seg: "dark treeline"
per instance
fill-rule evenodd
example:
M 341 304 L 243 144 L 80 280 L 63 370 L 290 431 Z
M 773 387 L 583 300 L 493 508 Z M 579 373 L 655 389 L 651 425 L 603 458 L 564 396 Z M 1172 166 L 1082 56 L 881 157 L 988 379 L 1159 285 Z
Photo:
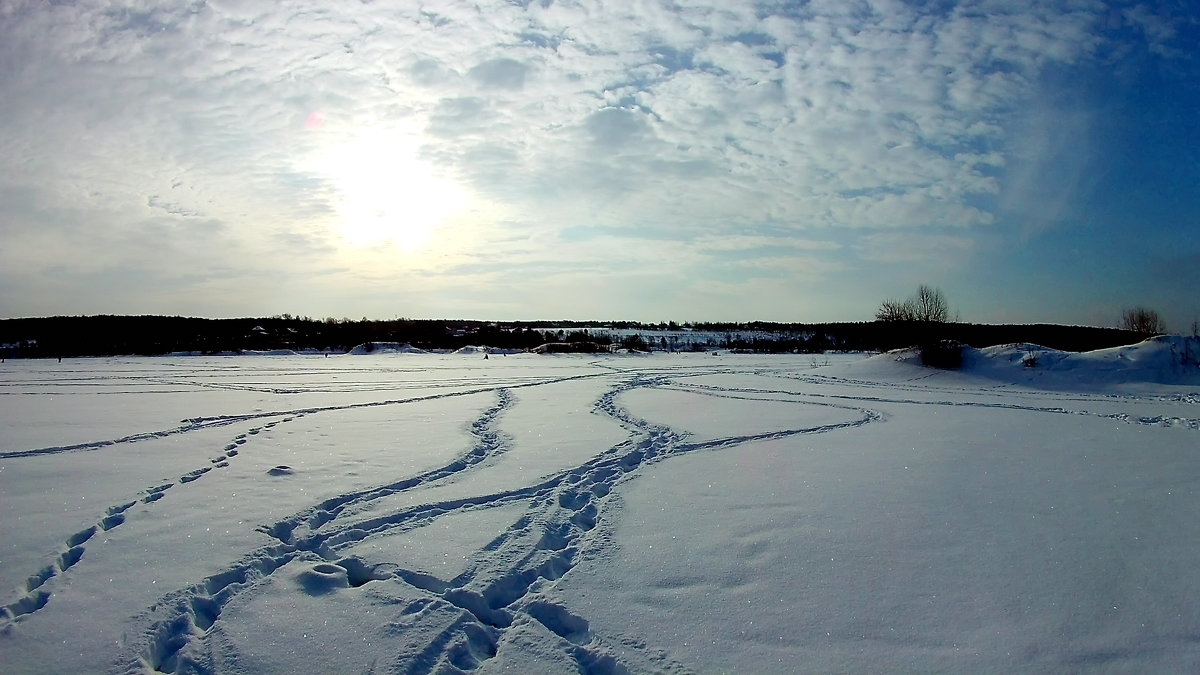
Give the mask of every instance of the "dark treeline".
M 1065 351 L 1087 351 L 1133 344 L 1145 339 L 1147 335 L 1115 328 L 1046 324 L 994 324 L 934 323 L 895 321 L 875 321 L 871 322 L 814 325 L 807 329 L 839 337 L 845 341 L 838 348 L 860 350 L 885 350 L 918 345 L 932 340 L 952 340 L 977 348 L 1016 343 L 1029 343 Z
M 156 316 L 105 316 L 29 318 L 0 320 L 0 341 L 9 356 L 40 357 L 122 355 L 154 355 L 184 351 L 206 353 L 231 352 L 248 350 L 315 349 L 342 353 L 357 345 L 374 342 L 401 342 L 425 349 L 456 348 L 470 344 L 485 344 L 492 347 L 527 349 L 546 342 L 545 335 L 522 327 L 503 328 L 491 322 L 436 320 L 317 320 L 301 317 L 215 319 Z
M 0 348 L 4 356 L 33 358 L 118 355 L 154 355 L 184 351 L 207 353 L 287 349 L 344 352 L 357 345 L 375 342 L 407 343 L 422 349 L 456 349 L 470 344 L 509 349 L 531 349 L 547 342 L 592 342 L 607 346 L 609 339 L 603 330 L 611 328 L 644 332 L 646 346 L 659 348 L 653 332 L 667 330 L 717 334 L 699 342 L 708 347 L 764 352 L 819 352 L 833 350 L 868 351 L 908 346 L 928 337 L 931 327 L 939 337 L 978 347 L 1019 342 L 1029 342 L 1074 352 L 1134 343 L 1143 337 L 1135 333 L 1110 328 L 1052 325 L 920 324 L 900 322 L 823 323 L 819 324 L 756 322 L 695 324 L 581 321 L 501 322 L 409 319 L 379 320 L 317 320 L 286 315 L 268 318 L 213 319 L 158 316 L 103 316 L 0 319 Z M 737 334 L 756 331 L 754 338 Z

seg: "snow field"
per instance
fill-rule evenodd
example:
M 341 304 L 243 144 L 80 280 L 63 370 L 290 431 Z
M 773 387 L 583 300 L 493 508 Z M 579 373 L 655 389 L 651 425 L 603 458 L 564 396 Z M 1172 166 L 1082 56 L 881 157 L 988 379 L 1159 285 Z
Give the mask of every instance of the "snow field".
M 553 593 L 602 635 L 656 635 L 660 649 L 691 656 L 690 666 L 706 672 L 853 672 L 1071 671 L 1089 667 L 1176 671 L 1194 668 L 1200 651 L 1186 632 L 1200 618 L 1194 604 L 1196 577 L 1189 561 L 1196 535 L 1195 438 L 1175 430 L 1155 430 L 1173 436 L 1162 449 L 1133 456 L 1107 449 L 1116 442 L 1138 448 L 1146 429 L 1119 422 L 1051 415 L 1032 423 L 1020 412 L 982 410 L 927 417 L 919 430 L 896 430 L 894 410 L 888 422 L 855 429 L 850 444 L 824 436 L 783 438 L 685 457 L 660 465 L 624 490 L 612 549 L 563 580 Z M 978 433 L 999 423 L 1008 429 L 1003 433 Z
M 5 364 L 0 400 L 17 400 L 41 422 L 28 429 L 6 411 L 0 420 L 1 556 L 0 660 L 8 672 L 342 672 L 708 672 L 1193 670 L 1199 664 L 1196 554 L 1198 382 L 1160 375 L 1171 363 L 1133 351 L 1122 379 L 1072 366 L 1072 379 L 978 363 L 961 372 L 930 371 L 898 355 L 831 357 L 819 368 L 810 357 L 673 355 L 645 357 L 414 355 L 78 360 L 61 373 L 45 362 Z M 117 382 L 128 399 L 99 394 L 87 382 Z M 108 421 L 133 402 L 138 411 L 123 428 Z M 39 407 L 49 390 L 80 405 Z

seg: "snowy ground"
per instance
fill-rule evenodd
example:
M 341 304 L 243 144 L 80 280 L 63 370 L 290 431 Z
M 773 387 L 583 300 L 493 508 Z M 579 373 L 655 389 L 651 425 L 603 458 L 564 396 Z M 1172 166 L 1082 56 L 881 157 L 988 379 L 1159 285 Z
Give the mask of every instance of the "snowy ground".
M 0 369 L 0 664 L 2 672 L 585 672 L 1196 672 L 1200 657 L 1200 378 L 1146 357 L 1154 346 L 1082 359 L 1043 352 L 1039 369 L 1020 366 L 1021 350 L 972 352 L 963 372 L 931 371 L 898 356 L 541 356 L 415 355 L 126 358 L 6 362 Z

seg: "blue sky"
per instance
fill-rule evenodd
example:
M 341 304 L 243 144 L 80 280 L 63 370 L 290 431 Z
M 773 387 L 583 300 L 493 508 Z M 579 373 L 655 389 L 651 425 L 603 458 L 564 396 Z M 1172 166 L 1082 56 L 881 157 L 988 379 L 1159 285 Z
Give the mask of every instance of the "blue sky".
M 1185 2 L 1008 1 L 928 2 L 815 0 L 807 2 L 512 1 L 327 3 L 314 1 L 77 2 L 7 1 L 0 12 L 0 316 L 155 313 L 221 317 L 288 313 L 313 317 L 834 321 L 870 319 L 882 298 L 909 295 L 921 282 L 940 286 L 964 321 L 1115 324 L 1124 306 L 1156 308 L 1176 331 L 1200 317 L 1200 78 L 1198 17 Z

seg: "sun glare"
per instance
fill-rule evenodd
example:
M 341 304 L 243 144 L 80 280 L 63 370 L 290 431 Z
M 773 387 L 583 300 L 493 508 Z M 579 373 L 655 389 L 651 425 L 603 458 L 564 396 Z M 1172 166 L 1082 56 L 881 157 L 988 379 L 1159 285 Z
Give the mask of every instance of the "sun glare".
M 438 174 L 433 166 L 419 157 L 419 146 L 417 137 L 388 132 L 366 132 L 330 148 L 319 158 L 317 169 L 331 180 L 336 192 L 336 226 L 343 239 L 352 246 L 371 246 L 389 243 L 411 250 L 428 246 L 437 227 L 468 206 L 467 191 L 452 180 Z

